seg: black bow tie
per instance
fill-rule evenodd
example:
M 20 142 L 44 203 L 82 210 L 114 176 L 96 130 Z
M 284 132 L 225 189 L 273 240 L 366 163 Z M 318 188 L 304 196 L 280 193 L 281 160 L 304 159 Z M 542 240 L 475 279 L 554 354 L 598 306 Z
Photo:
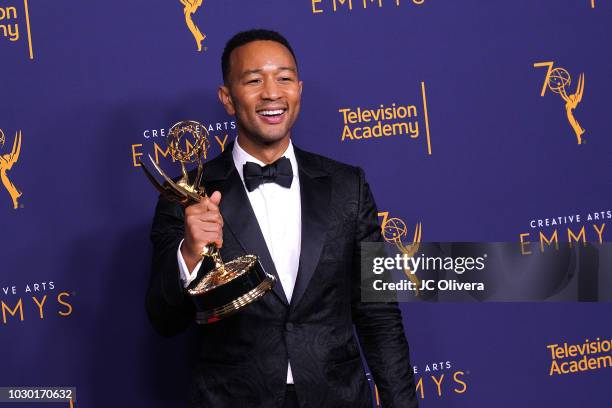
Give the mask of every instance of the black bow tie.
M 243 167 L 243 171 L 244 181 L 248 191 L 251 192 L 263 183 L 274 182 L 284 187 L 288 188 L 291 186 L 293 178 L 293 173 L 291 163 L 289 159 L 285 157 L 282 157 L 275 162 L 263 167 L 253 162 L 246 162 Z

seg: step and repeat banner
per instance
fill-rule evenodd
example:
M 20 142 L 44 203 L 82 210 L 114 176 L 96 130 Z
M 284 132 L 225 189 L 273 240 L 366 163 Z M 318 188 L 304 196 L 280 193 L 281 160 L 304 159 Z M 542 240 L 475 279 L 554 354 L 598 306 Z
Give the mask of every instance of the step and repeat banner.
M 29 403 L 14 406 L 103 407 L 183 407 L 198 347 L 194 330 L 167 340 L 157 335 L 147 320 L 144 304 L 152 250 L 148 236 L 157 195 L 138 166 L 148 154 L 161 165 L 171 162 L 166 142 L 169 126 L 187 118 L 203 122 L 210 133 L 210 158 L 219 154 L 237 135 L 236 121 L 225 113 L 215 94 L 221 79 L 220 57 L 226 41 L 236 32 L 252 28 L 271 28 L 286 36 L 294 48 L 304 86 L 301 115 L 291 135 L 295 146 L 362 167 L 373 190 L 385 238 L 396 243 L 463 241 L 519 243 L 524 255 L 573 242 L 576 253 L 567 258 L 567 273 L 556 284 L 532 294 L 528 288 L 545 280 L 537 268 L 514 268 L 526 290 L 521 302 L 486 302 L 496 297 L 481 294 L 467 301 L 444 302 L 441 295 L 401 303 L 421 407 L 612 407 L 612 329 L 610 325 L 610 255 L 600 254 L 586 276 L 574 272 L 586 248 L 596 252 L 612 239 L 612 123 L 609 110 L 612 91 L 612 3 L 602 0 L 493 1 L 405 0 L 223 0 L 111 1 L 100 2 L 0 0 L 0 298 L 3 318 L 0 327 L 0 386 L 16 389 L 62 387 L 73 390 L 73 401 Z M 379 403 L 372 380 L 373 402 Z

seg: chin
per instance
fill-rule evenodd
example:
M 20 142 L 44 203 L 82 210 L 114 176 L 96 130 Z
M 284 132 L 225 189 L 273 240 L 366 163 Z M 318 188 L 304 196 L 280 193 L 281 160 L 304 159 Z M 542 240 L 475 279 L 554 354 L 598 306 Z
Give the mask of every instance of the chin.
M 264 144 L 273 144 L 283 140 L 284 139 L 288 137 L 288 132 L 277 132 L 279 133 L 274 132 L 276 133 L 259 134 L 256 138 L 258 141 Z

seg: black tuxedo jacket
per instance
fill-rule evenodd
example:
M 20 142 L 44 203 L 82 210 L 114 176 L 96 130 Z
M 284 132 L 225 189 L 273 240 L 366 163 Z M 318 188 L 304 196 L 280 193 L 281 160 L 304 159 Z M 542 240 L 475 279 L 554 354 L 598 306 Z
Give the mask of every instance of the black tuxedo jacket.
M 218 190 L 223 194 L 220 207 L 224 220 L 222 256 L 226 261 L 249 252 L 258 255 L 265 270 L 278 278 L 272 291 L 234 315 L 219 322 L 198 327 L 201 337 L 201 351 L 195 375 L 192 400 L 195 407 L 280 407 L 284 397 L 288 358 L 290 362 L 300 407 L 372 407 L 372 402 L 355 333 L 378 388 L 383 407 L 417 407 L 414 382 L 400 310 L 395 303 L 361 303 L 360 298 L 360 242 L 381 240 L 376 207 L 362 170 L 295 148 L 299 171 L 302 219 L 301 251 L 297 279 L 291 301 L 287 300 L 259 226 L 232 158 L 232 144 L 220 155 L 205 165 L 203 182 L 208 193 Z M 162 335 L 171 336 L 185 330 L 195 319 L 194 305 L 180 282 L 176 253 L 184 232 L 184 209 L 160 197 L 150 235 L 154 246 L 153 269 L 146 299 L 147 312 L 152 324 Z

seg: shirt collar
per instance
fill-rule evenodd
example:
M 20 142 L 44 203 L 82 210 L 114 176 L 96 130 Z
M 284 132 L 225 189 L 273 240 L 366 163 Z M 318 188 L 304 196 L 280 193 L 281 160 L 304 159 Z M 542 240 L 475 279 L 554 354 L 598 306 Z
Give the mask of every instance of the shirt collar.
M 238 142 L 238 138 L 236 138 L 234 144 L 232 152 L 233 161 L 242 181 L 244 182 L 243 167 L 246 162 L 253 162 L 263 167 L 266 164 L 264 163 L 248 153 L 240 146 Z M 295 157 L 295 154 L 291 139 L 287 148 L 281 157 L 285 157 L 289 159 L 292 167 L 294 179 L 298 177 L 298 172 L 297 161 Z

